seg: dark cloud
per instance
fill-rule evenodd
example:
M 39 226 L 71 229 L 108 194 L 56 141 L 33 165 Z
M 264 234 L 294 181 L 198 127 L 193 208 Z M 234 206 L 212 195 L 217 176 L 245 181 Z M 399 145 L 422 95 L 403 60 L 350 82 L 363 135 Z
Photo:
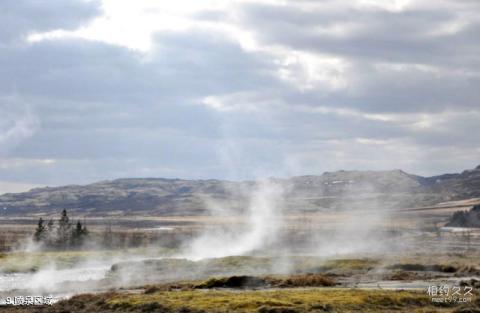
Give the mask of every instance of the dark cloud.
M 0 5 L 0 44 L 15 41 L 19 41 L 25 36 L 33 32 L 39 32 L 58 29 L 73 29 L 101 13 L 98 1 L 59 0 L 50 0 L 47 2 L 36 0 L 3 0 Z
M 128 103 L 139 105 L 176 101 L 186 102 L 197 97 L 214 93 L 226 93 L 250 89 L 262 85 L 271 86 L 273 65 L 268 59 L 261 56 L 244 52 L 239 45 L 221 37 L 216 37 L 206 33 L 196 33 L 164 33 L 156 38 L 154 42 L 153 51 L 146 56 L 126 49 L 97 42 L 81 40 L 63 40 L 47 41 L 20 48 L 14 47 L 4 50 L 0 56 L 0 63 L 4 74 L 0 79 L 2 92 L 14 90 L 24 95 L 46 96 L 71 101 L 84 101 Z

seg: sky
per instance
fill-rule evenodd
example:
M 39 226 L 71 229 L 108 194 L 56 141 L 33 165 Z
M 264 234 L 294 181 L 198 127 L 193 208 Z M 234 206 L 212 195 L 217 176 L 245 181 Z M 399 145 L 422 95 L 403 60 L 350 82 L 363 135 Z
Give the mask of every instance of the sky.
M 25 190 L 33 186 L 79 184 L 124 177 L 158 177 L 196 179 L 248 179 L 273 176 L 314 175 L 337 170 L 380 170 L 399 169 L 425 176 L 465 170 L 480 165 L 480 2 L 475 0 L 360 0 L 344 1 L 322 0 L 155 0 L 124 1 L 120 0 L 85 1 L 79 0 L 2 0 L 0 4 L 0 192 Z

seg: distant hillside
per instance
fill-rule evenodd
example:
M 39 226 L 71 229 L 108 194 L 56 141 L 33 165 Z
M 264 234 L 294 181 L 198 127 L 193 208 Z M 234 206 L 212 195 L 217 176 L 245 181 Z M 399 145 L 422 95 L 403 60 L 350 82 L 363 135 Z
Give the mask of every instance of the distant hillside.
M 153 215 L 201 215 L 208 214 L 210 208 L 225 208 L 239 213 L 248 206 L 250 197 L 258 188 L 257 182 L 248 181 L 238 182 L 215 180 L 192 180 L 149 178 L 133 178 L 99 182 L 83 186 L 76 185 L 57 187 L 38 188 L 22 193 L 0 195 L 0 212 L 4 215 L 18 215 L 48 212 L 57 212 L 63 208 L 91 215 L 137 214 L 142 213 Z M 271 179 L 270 182 L 283 189 L 282 209 L 293 212 L 362 208 L 383 209 L 426 206 L 445 201 L 480 197 L 480 167 L 457 174 L 449 174 L 432 177 L 423 177 L 409 174 L 400 170 L 386 171 L 348 171 L 328 172 L 318 176 L 300 176 L 287 179 Z
M 474 169 L 470 170 L 466 170 L 458 174 L 448 174 L 427 178 L 427 182 L 431 188 L 431 191 L 449 196 L 455 199 L 466 199 L 480 196 L 480 166 L 478 166 Z

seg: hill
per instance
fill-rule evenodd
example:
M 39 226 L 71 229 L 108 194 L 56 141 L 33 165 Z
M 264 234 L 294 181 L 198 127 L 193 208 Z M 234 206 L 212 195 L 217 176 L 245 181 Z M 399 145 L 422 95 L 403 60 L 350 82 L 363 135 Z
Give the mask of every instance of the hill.
M 159 215 L 201 215 L 208 214 L 210 208 L 225 208 L 240 213 L 247 207 L 252 194 L 259 190 L 259 182 L 250 181 L 194 180 L 151 178 L 130 178 L 99 182 L 83 186 L 75 185 L 56 187 L 37 188 L 26 192 L 0 195 L 0 206 L 2 215 L 20 215 L 51 212 L 57 212 L 62 209 L 66 209 L 91 215 L 140 214 Z M 395 208 L 420 207 L 446 201 L 480 197 L 480 167 L 457 174 L 448 174 L 431 177 L 423 177 L 406 173 L 400 170 L 384 171 L 347 171 L 329 172 L 316 176 L 299 176 L 286 179 L 270 179 L 268 182 L 283 190 L 282 209 L 292 212 L 299 212 L 315 210 L 336 210 L 356 208 L 381 208 L 388 209 Z

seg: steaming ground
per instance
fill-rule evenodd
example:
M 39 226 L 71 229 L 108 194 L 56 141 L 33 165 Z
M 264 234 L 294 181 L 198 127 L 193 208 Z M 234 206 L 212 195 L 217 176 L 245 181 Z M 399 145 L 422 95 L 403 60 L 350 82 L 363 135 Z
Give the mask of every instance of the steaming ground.
M 97 247 L 84 251 L 41 252 L 30 246 L 2 255 L 0 259 L 0 298 L 4 301 L 5 297 L 51 295 L 56 301 L 85 293 L 98 293 L 121 288 L 126 292 L 134 292 L 139 286 L 190 281 L 200 282 L 213 277 L 226 277 L 238 275 L 250 277 L 265 277 L 269 275 L 321 275 L 334 281 L 337 287 L 371 290 L 386 290 L 390 289 L 423 290 L 432 284 L 459 284 L 463 282 L 480 280 L 480 268 L 478 261 L 480 254 L 480 231 L 440 227 L 456 207 L 446 205 L 420 210 L 383 211 L 372 205 L 370 209 L 332 212 L 319 212 L 290 215 L 281 210 L 282 191 L 270 185 L 264 185 L 251 198 L 250 205 L 243 216 L 231 216 L 226 211 L 211 217 L 187 218 L 190 224 L 178 224 L 178 217 L 159 220 L 156 227 L 149 218 L 144 228 L 134 230 L 148 234 L 161 234 L 160 238 L 180 237 L 172 247 L 171 241 L 166 248 L 162 240 L 137 248 L 107 250 Z
M 478 277 L 476 272 L 466 272 L 457 277 L 440 272 L 428 271 L 431 275 L 416 276 L 410 281 L 389 281 L 387 266 L 398 263 L 455 264 L 459 267 L 471 265 L 470 260 L 479 254 L 478 231 L 469 235 L 477 239 L 469 243 L 464 240 L 465 234 L 446 229 L 439 234 L 437 229 L 429 229 L 432 215 L 443 214 L 442 210 L 430 210 L 422 213 L 398 212 L 389 217 L 379 216 L 373 211 L 359 211 L 354 214 L 344 212 L 319 214 L 307 214 L 300 216 L 272 216 L 267 209 L 261 217 L 251 221 L 247 218 L 242 222 L 228 219 L 220 226 L 217 218 L 213 225 L 206 225 L 200 235 L 175 249 L 164 250 L 154 246 L 141 249 L 110 251 L 78 252 L 73 262 L 66 261 L 72 252 L 15 252 L 3 257 L 1 262 L 0 291 L 2 297 L 18 295 L 53 295 L 58 299 L 85 292 L 97 292 L 120 287 L 126 288 L 158 282 L 198 279 L 205 279 L 211 276 L 287 274 L 312 272 L 316 271 L 345 276 L 339 280 L 346 286 L 354 286 L 362 288 L 423 288 L 437 278 L 454 281 Z M 367 260 L 365 264 L 357 268 L 336 264 L 335 260 Z M 31 264 L 22 269 L 19 261 Z M 261 202 L 253 207 L 260 208 L 265 204 Z M 416 218 L 412 224 L 412 213 Z

